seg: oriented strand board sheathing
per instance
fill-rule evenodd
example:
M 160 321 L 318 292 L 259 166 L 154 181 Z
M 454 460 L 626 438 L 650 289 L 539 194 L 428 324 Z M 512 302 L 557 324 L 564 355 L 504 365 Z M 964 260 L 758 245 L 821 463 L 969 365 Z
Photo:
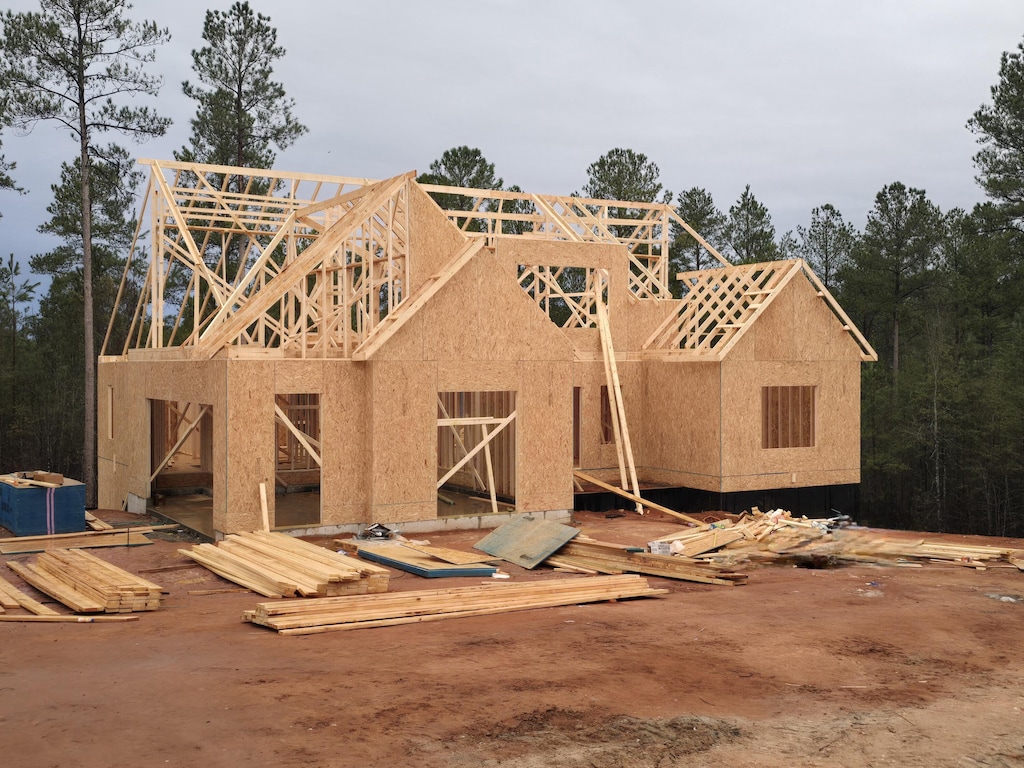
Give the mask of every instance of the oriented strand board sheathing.
M 411 280 L 410 291 L 414 291 L 427 279 L 441 269 L 446 261 L 461 248 L 466 238 L 447 218 L 431 197 L 416 185 L 410 185 L 409 193 L 410 243 L 409 252 L 414 255 L 414 262 L 411 266 Z
M 370 378 L 366 364 L 340 360 L 325 362 L 324 392 L 321 401 L 321 429 L 323 441 L 322 455 L 324 463 L 321 475 L 321 525 L 338 525 L 365 522 L 368 518 L 371 498 L 372 448 L 370 437 L 372 400 L 369 385 Z
M 214 510 L 214 528 L 221 531 L 256 530 L 261 528 L 259 488 L 261 482 L 273 487 L 276 463 L 274 399 L 274 363 L 251 360 L 233 360 L 228 362 L 227 403 L 227 475 L 231 485 L 223 518 Z M 274 499 L 271 493 L 269 501 L 271 526 L 274 525 Z

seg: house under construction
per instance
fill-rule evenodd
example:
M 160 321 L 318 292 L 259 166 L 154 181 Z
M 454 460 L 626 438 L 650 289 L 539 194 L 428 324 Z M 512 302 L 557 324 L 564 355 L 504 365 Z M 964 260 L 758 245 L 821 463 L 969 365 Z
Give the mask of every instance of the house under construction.
M 148 250 L 137 243 L 127 274 L 145 269 L 145 281 L 124 280 L 121 291 L 139 293 L 134 318 L 119 331 L 112 317 L 99 367 L 99 504 L 115 508 L 142 501 L 190 510 L 196 527 L 214 535 L 269 526 L 334 531 L 375 522 L 412 530 L 447 524 L 488 526 L 512 511 L 566 515 L 582 489 L 576 469 L 639 495 L 657 488 L 687 489 L 718 504 L 770 489 L 849 488 L 860 481 L 860 364 L 876 354 L 806 264 L 799 260 L 730 265 L 666 205 L 419 185 L 411 172 L 385 181 L 145 160 L 151 173 L 140 230 L 148 229 Z M 670 295 L 667 253 L 673 223 L 698 238 L 717 267 L 681 274 L 682 299 Z

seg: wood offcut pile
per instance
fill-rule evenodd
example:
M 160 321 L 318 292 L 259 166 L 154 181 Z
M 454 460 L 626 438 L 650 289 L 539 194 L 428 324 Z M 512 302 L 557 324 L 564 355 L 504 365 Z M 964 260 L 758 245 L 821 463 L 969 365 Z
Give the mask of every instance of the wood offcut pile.
M 664 594 L 668 590 L 651 588 L 645 579 L 637 575 L 623 575 L 560 579 L 556 581 L 536 581 L 510 584 L 498 583 L 475 586 L 299 601 L 259 603 L 255 610 L 243 612 L 243 620 L 277 630 L 280 634 L 295 635 L 423 622 L 462 617 L 485 615 L 537 608 L 561 606 Z
M 77 613 L 127 613 L 156 610 L 160 605 L 162 590 L 160 586 L 113 565 L 85 551 L 74 549 L 54 549 L 40 554 L 34 563 L 8 562 L 8 567 L 34 588 L 52 597 Z
M 734 521 L 722 521 L 663 537 L 652 542 L 666 545 L 675 557 L 730 566 L 746 562 L 783 562 L 823 567 L 841 562 L 856 562 L 911 566 L 920 566 L 925 563 L 941 563 L 978 568 L 1001 567 L 1024 569 L 1024 551 L 997 547 L 903 539 L 857 528 L 839 527 L 835 520 L 795 518 L 788 511 L 780 510 L 764 513 L 756 509 Z
M 266 597 L 327 597 L 381 593 L 388 591 L 389 571 L 385 568 L 350 557 L 281 533 L 269 532 L 248 532 L 229 535 L 216 545 L 204 543 L 180 552 L 220 576 Z
M 711 563 L 700 562 L 669 554 L 654 554 L 642 551 L 638 548 L 598 541 L 582 536 L 577 536 L 546 559 L 543 563 L 552 567 L 587 573 L 618 574 L 623 573 L 634 573 L 702 583 L 725 585 L 740 585 L 746 583 L 747 574 L 731 572 L 726 567 Z

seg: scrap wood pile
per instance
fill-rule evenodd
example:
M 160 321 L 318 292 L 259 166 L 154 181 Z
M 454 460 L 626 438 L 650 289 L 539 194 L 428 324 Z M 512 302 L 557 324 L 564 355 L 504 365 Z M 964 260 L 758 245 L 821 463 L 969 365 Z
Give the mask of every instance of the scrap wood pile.
M 664 594 L 668 590 L 651 588 L 645 579 L 637 575 L 622 575 L 561 579 L 554 581 L 536 581 L 510 584 L 498 583 L 475 586 L 300 601 L 259 603 L 255 610 L 243 612 L 243 620 L 278 630 L 279 634 L 295 635 L 433 621 L 443 619 L 494 614 L 536 608 L 561 606 Z
M 843 527 L 841 518 L 821 519 L 795 518 L 787 511 L 778 509 L 765 514 L 755 509 L 734 521 L 722 521 L 663 537 L 651 543 L 665 545 L 675 556 L 731 566 L 743 562 L 789 562 L 823 565 L 841 561 L 919 565 L 925 562 L 941 562 L 978 568 L 995 566 L 1024 568 L 1024 551 L 998 547 L 898 539 L 866 530 Z
M 281 533 L 247 532 L 230 535 L 215 545 L 204 543 L 180 552 L 220 576 L 266 597 L 300 596 L 305 597 L 326 597 L 380 593 L 388 591 L 389 571 L 385 568 L 344 555 Z
M 160 607 L 162 590 L 160 586 L 113 565 L 85 551 L 73 549 L 54 549 L 40 554 L 34 563 L 9 562 L 7 566 L 33 587 L 55 599 L 77 613 L 127 613 L 156 610 Z M 37 611 L 32 605 L 18 604 L 39 615 L 56 615 L 55 611 Z
M 669 554 L 655 554 L 643 551 L 639 548 L 597 541 L 583 536 L 577 536 L 544 561 L 548 566 L 586 573 L 600 573 L 607 574 L 634 573 L 703 583 L 725 585 L 740 585 L 746 583 L 747 575 L 730 571 L 726 567 L 711 563 L 698 562 Z

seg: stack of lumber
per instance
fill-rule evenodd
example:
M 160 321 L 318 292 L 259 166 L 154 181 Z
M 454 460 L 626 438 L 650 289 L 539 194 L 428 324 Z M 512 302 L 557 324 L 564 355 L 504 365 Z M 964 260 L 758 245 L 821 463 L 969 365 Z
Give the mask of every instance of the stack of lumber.
M 305 597 L 324 597 L 381 593 L 388 590 L 389 571 L 385 568 L 350 557 L 281 533 L 265 532 L 249 532 L 230 535 L 216 545 L 203 543 L 180 552 L 220 576 L 266 597 L 300 596 Z
M 772 562 L 826 564 L 842 561 L 908 565 L 920 565 L 924 563 L 944 563 L 977 568 L 994 567 L 1016 567 L 1024 570 L 1024 551 L 1001 547 L 906 539 L 861 529 L 835 528 L 831 520 L 795 518 L 787 511 L 778 510 L 765 514 L 756 509 L 735 521 L 724 521 L 691 529 L 657 539 L 656 542 L 668 543 L 670 551 L 684 557 L 731 565 L 741 562 Z
M 664 594 L 668 590 L 652 588 L 640 575 L 575 578 L 507 584 L 499 583 L 477 586 L 334 598 L 285 603 L 259 603 L 255 610 L 243 613 L 244 620 L 274 629 L 285 635 L 312 634 L 334 631 L 433 621 L 442 619 L 485 615 L 523 610 Z
M 40 554 L 34 563 L 9 562 L 8 566 L 30 585 L 59 601 L 76 613 L 127 613 L 159 609 L 162 590 L 160 586 L 139 577 L 81 550 L 55 549 Z
M 0 577 L 0 615 L 8 609 L 22 608 L 34 615 L 58 615 L 56 611 L 40 603 L 22 592 L 13 585 L 4 579 Z
M 621 545 L 593 540 L 587 537 L 580 536 L 566 544 L 546 559 L 545 563 L 550 566 L 585 572 L 609 574 L 632 573 L 711 584 L 728 585 L 740 585 L 746 583 L 746 574 L 732 572 L 718 566 L 672 555 L 653 554 Z

